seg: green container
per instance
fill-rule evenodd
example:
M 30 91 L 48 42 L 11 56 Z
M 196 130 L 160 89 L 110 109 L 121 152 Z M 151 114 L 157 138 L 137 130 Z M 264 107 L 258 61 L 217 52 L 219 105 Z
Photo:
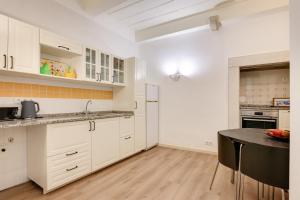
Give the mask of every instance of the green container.
M 40 74 L 47 75 L 51 75 L 51 71 L 50 67 L 48 63 L 44 63 L 40 68 Z

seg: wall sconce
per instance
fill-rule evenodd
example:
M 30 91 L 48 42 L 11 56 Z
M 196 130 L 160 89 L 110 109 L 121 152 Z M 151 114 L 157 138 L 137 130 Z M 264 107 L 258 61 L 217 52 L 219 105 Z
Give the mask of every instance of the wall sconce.
M 178 70 L 175 74 L 173 74 L 169 75 L 169 78 L 174 81 L 177 82 L 175 81 L 179 81 L 180 77 L 183 76 Z

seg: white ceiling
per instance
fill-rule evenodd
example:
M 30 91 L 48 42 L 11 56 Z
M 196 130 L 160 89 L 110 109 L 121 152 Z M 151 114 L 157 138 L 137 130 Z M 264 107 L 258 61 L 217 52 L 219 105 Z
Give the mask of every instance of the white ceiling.
M 205 11 L 212 8 L 225 0 L 128 0 L 106 11 L 107 14 L 116 19 L 122 23 L 125 24 L 134 30 L 139 30 L 143 29 L 173 20 L 187 16 L 197 13 Z
M 213 8 L 217 5 L 228 0 L 55 0 L 63 5 L 79 13 L 99 22 L 107 21 L 114 22 L 127 27 L 131 30 L 135 31 L 144 29 L 164 23 L 201 12 L 203 12 Z

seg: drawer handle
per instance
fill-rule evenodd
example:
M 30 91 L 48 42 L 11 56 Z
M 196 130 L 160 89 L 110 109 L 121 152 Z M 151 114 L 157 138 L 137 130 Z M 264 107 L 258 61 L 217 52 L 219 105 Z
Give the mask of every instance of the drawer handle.
M 66 154 L 66 156 L 71 156 L 79 153 L 77 152 L 79 151 L 74 151 L 76 152 Z
M 78 166 L 75 166 L 75 167 L 67 169 L 65 170 L 68 172 L 74 170 L 78 168 Z
M 59 46 L 57 47 L 65 49 L 69 51 L 70 49 L 70 48 L 63 46 Z
M 127 118 L 131 118 L 131 116 L 124 116 L 124 118 L 129 119 Z
M 128 139 L 131 139 L 131 136 L 129 136 L 124 138 L 127 140 Z

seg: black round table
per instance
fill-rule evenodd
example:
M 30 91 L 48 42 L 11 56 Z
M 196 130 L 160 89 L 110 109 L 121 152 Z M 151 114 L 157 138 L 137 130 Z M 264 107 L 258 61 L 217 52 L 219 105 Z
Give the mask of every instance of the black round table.
M 289 142 L 287 141 L 281 141 L 272 137 L 265 135 L 266 130 L 262 129 L 245 128 L 243 129 L 231 129 L 217 132 L 220 134 L 224 136 L 229 138 L 234 141 L 245 144 L 255 144 L 260 145 L 277 148 L 288 149 L 289 149 Z
M 283 189 L 288 190 L 289 186 L 289 141 L 282 141 L 275 138 L 270 137 L 265 134 L 266 130 L 262 129 L 244 128 L 246 129 L 232 129 L 220 131 L 217 133 L 220 135 L 231 140 L 234 144 L 235 143 L 239 144 L 239 148 L 235 150 L 238 156 L 239 154 L 238 163 L 239 161 L 239 181 L 241 178 L 242 173 L 258 181 L 258 190 L 259 188 L 259 182 L 272 186 L 283 188 L 282 191 L 282 199 L 284 199 L 284 191 Z M 237 190 L 239 200 L 241 194 L 240 189 Z M 241 188 L 240 180 L 237 187 Z M 273 188 L 273 194 L 274 192 L 274 187 Z M 259 189 L 258 192 L 259 195 Z

